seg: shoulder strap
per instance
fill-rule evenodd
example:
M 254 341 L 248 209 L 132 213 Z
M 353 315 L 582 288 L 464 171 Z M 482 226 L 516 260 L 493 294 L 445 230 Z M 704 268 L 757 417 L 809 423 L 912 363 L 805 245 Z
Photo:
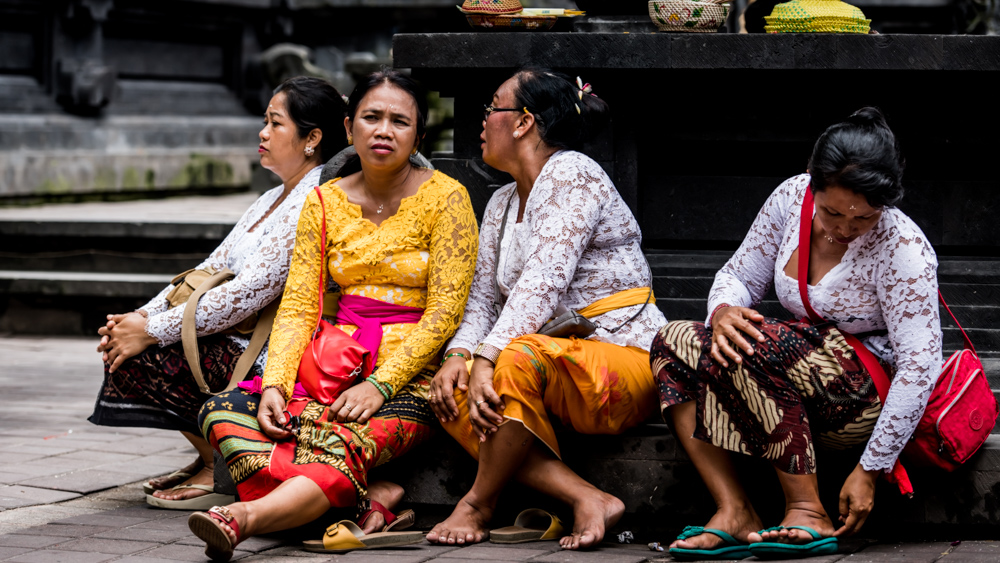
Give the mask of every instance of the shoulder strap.
M 823 318 L 812 308 L 809 300 L 807 283 L 811 243 L 811 237 L 814 202 L 811 186 L 807 186 L 802 205 L 800 221 L 798 275 L 798 283 L 801 299 L 809 317 L 812 322 L 823 322 Z M 841 331 L 846 341 L 854 350 L 856 354 L 872 378 L 878 392 L 879 398 L 884 406 L 890 383 L 888 378 L 875 356 L 854 336 L 848 333 Z
M 517 192 L 515 187 L 507 202 L 503 216 L 496 244 L 494 266 L 494 275 L 493 279 L 494 293 L 494 310 L 498 318 L 502 311 L 504 304 L 504 300 L 499 288 L 499 261 L 501 250 L 501 246 L 513 198 Z
M 313 335 L 319 329 L 323 311 L 324 301 L 324 283 L 325 257 L 327 234 L 327 224 L 325 210 L 325 203 L 318 185 L 315 190 L 320 203 L 322 220 L 321 225 L 320 266 L 318 294 L 318 311 L 316 324 Z
M 188 298 L 182 318 L 182 344 L 185 356 L 198 387 L 205 393 L 211 393 L 210 389 L 206 383 L 201 368 L 199 351 L 198 349 L 195 319 L 198 301 L 205 292 L 235 277 L 235 273 L 228 268 L 225 268 L 211 276 L 196 288 Z
M 938 292 L 939 296 L 939 300 L 955 323 L 955 324 L 960 330 L 964 340 L 965 347 L 973 352 L 978 358 L 978 355 L 969 337 L 964 329 L 948 306 L 940 290 Z

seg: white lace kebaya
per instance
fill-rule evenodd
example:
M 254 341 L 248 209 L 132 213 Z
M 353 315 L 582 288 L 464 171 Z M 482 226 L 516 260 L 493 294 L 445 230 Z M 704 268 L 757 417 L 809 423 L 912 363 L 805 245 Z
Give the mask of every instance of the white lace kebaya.
M 551 318 L 568 310 L 577 310 L 620 291 L 651 285 L 650 273 L 640 246 L 641 234 L 637 221 L 602 168 L 589 157 L 575 151 L 559 151 L 548 160 L 535 182 L 527 199 L 522 222 L 517 223 L 519 200 L 514 182 L 494 192 L 484 213 L 474 281 L 461 326 L 447 347 L 473 350 L 481 341 L 502 350 L 516 337 L 534 333 Z M 655 304 L 649 304 L 637 318 L 613 334 L 609 332 L 638 312 L 641 306 L 623 307 L 592 319 L 599 328 L 590 339 L 625 346 L 633 346 L 648 350 L 657 330 L 667 322 Z M 513 194 L 500 253 L 500 291 L 507 299 L 498 319 L 493 307 L 496 246 L 503 214 Z
M 861 459 L 861 466 L 867 470 L 890 470 L 920 420 L 942 365 L 942 336 L 938 308 L 937 257 L 925 235 L 913 221 L 896 208 L 885 208 L 877 224 L 868 232 L 850 243 L 842 260 L 815 285 L 807 287 L 811 305 L 823 318 L 834 321 L 840 330 L 856 335 L 874 331 L 887 332 L 887 336 L 867 336 L 861 340 L 873 352 L 895 368 L 886 402 Z M 709 315 L 718 305 L 757 307 L 773 281 L 779 302 L 797 319 L 806 317 L 796 280 L 784 274 L 784 268 L 798 244 L 802 200 L 810 181 L 809 174 L 792 177 L 780 185 L 767 200 L 736 253 L 717 274 L 708 301 Z
M 266 192 L 251 205 L 224 240 L 197 268 L 212 267 L 217 270 L 228 266 L 236 275 L 233 280 L 206 292 L 200 299 L 195 317 L 196 331 L 199 337 L 220 332 L 237 324 L 281 295 L 288 275 L 298 220 L 306 196 L 317 186 L 322 168 L 319 166 L 309 171 L 272 213 L 251 231 L 254 226 L 281 195 L 284 187 L 280 186 Z M 166 295 L 173 286 L 169 285 L 141 309 L 149 313 L 145 331 L 163 346 L 167 346 L 180 341 L 184 304 L 169 310 Z M 266 365 L 267 349 L 266 344 L 255 363 L 262 368 Z M 245 349 L 250 339 L 235 335 L 227 335 Z

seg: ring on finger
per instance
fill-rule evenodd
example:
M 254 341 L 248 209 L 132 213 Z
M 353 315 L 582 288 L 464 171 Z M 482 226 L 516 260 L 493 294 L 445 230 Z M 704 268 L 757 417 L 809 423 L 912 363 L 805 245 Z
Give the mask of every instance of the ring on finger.
M 346 408 L 348 412 L 351 412 L 353 410 L 353 406 L 345 403 L 344 408 Z
M 486 402 L 485 400 L 480 400 L 475 402 L 475 405 L 478 407 L 482 404 Z

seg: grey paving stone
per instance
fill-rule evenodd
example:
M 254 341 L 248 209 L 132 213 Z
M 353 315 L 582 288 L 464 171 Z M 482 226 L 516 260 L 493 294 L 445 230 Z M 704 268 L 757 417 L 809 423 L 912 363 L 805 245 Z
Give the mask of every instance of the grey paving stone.
M 13 484 L 26 479 L 29 479 L 33 476 L 20 473 L 15 473 L 3 471 L 0 471 L 0 484 Z
M 12 452 L 6 452 L 0 459 L 0 468 L 10 468 L 29 461 L 41 459 L 47 456 L 44 454 L 22 453 Z
M 328 561 L 338 561 L 335 557 L 327 555 L 304 552 L 294 555 L 276 555 L 271 552 L 260 554 L 250 556 L 242 560 L 246 563 L 318 563 Z M 147 563 L 145 562 L 134 562 L 137 563 Z
M 136 525 L 132 528 L 141 529 L 153 529 L 175 531 L 185 531 L 190 534 L 189 528 L 187 522 L 188 513 L 184 513 L 180 515 L 174 515 L 174 517 L 155 520 Z M 168 511 L 174 513 L 177 511 Z
M 253 537 L 245 540 L 238 545 L 241 550 L 257 553 L 278 547 L 286 543 L 282 540 L 273 538 L 259 537 Z M 175 543 L 183 545 L 204 546 L 204 542 L 194 535 L 188 530 L 186 534 Z
M 126 556 L 120 559 L 116 560 L 116 563 L 172 563 L 177 560 L 149 557 L 142 555 L 132 555 L 130 556 Z
M 458 546 L 454 546 L 431 544 L 427 542 L 406 546 L 406 550 L 418 550 L 436 557 L 440 556 L 446 553 L 461 549 L 468 549 Z
M 80 495 L 72 492 L 58 491 L 43 488 L 28 486 L 25 484 L 19 484 L 15 485 L 11 485 L 0 488 L 0 507 L 5 508 L 13 508 L 59 502 L 79 497 Z
M 84 537 L 106 532 L 114 528 L 105 526 L 71 525 L 45 524 L 28 528 L 18 531 L 18 534 L 48 536 L 55 536 L 71 538 Z
M 3 454 L 0 458 L 6 460 L 7 454 L 23 454 L 47 456 L 53 456 L 72 452 L 76 450 L 76 447 L 70 446 L 56 445 L 54 441 L 40 441 L 39 443 L 25 444 L 0 449 Z
M 178 518 L 178 512 L 160 509 L 147 505 L 143 500 L 141 504 L 109 510 L 101 513 L 110 516 L 120 516 L 141 518 L 145 521 Z M 139 494 L 145 499 L 141 492 Z M 135 490 L 139 491 L 138 486 Z
M 151 550 L 142 554 L 145 557 L 165 559 L 176 561 L 193 561 L 202 562 L 206 560 L 204 546 L 201 547 L 172 544 Z M 235 551 L 232 559 L 235 560 L 247 557 L 251 553 L 241 550 Z
M 61 463 L 56 463 L 46 462 L 39 459 L 29 462 L 19 463 L 8 467 L 11 469 L 35 477 L 43 477 L 72 472 L 73 468 L 72 465 L 68 465 Z
M 115 559 L 119 555 L 113 554 L 87 553 L 70 551 L 50 550 L 40 550 L 22 554 L 7 560 L 18 563 L 99 563 Z
M 183 447 L 186 445 L 190 447 L 188 443 L 178 434 L 178 438 L 174 440 L 166 439 L 149 440 L 142 436 L 138 436 L 115 442 L 104 445 L 104 451 L 119 453 L 139 455 L 162 453 L 166 451 Z
M 5 559 L 33 551 L 33 549 L 31 548 L 14 547 L 0 546 L 0 559 Z
M 857 555 L 864 557 L 869 557 L 877 555 L 910 557 L 939 556 L 946 554 L 952 549 L 950 542 L 929 542 L 925 543 L 880 543 L 866 546 L 862 549 L 858 550 Z
M 525 561 L 534 557 L 550 553 L 550 550 L 534 549 L 519 549 L 485 544 L 487 545 L 475 545 L 439 555 L 440 558 L 456 559 L 460 559 L 496 561 Z
M 91 514 L 75 516 L 52 522 L 50 524 L 71 524 L 94 525 L 123 528 L 152 520 L 153 518 L 134 517 L 119 515 L 110 515 L 106 513 Z
M 538 557 L 532 560 L 550 563 L 638 563 L 646 560 L 652 552 L 635 549 L 618 549 L 603 547 L 590 551 L 567 551 L 563 550 Z
M 80 449 L 56 457 L 55 459 L 62 460 L 82 461 L 89 462 L 93 461 L 102 464 L 114 463 L 123 464 L 136 460 L 141 459 L 141 456 L 99 451 L 94 451 L 86 449 Z
M 952 547 L 951 554 L 968 554 L 973 553 L 992 554 L 1000 561 L 1000 542 L 990 541 L 963 541 Z
M 19 534 L 5 534 L 0 536 L 0 546 L 5 547 L 20 547 L 33 548 L 37 549 L 47 547 L 58 543 L 67 541 L 67 538 L 55 536 L 25 535 Z
M 180 531 L 162 530 L 132 527 L 114 530 L 94 535 L 93 537 L 99 538 L 129 540 L 138 541 L 149 541 L 162 544 L 171 543 L 191 536 L 190 530 Z
M 394 555 L 390 555 L 381 550 L 377 553 L 373 553 L 369 550 L 364 550 L 336 556 L 333 560 L 338 562 L 377 563 L 421 563 L 431 558 L 426 555 L 418 554 L 404 555 L 406 554 Z M 457 560 L 449 559 L 449 563 L 453 563 Z
M 89 493 L 137 481 L 145 477 L 145 474 L 137 473 L 124 473 L 112 472 L 105 469 L 91 468 L 64 474 L 39 477 L 23 481 L 21 484 L 44 488 L 81 493 Z
M 161 544 L 142 541 L 132 541 L 126 540 L 89 537 L 69 541 L 59 544 L 59 550 L 87 552 L 90 553 L 111 553 L 121 555 L 131 554 L 147 550 L 156 547 Z

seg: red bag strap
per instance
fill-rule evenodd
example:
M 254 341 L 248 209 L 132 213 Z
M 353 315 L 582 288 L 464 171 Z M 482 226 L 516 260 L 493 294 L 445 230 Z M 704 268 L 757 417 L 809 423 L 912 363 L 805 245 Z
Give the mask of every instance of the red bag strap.
M 823 321 L 822 317 L 815 312 L 809 301 L 807 287 L 809 258 L 811 247 L 811 235 L 814 204 L 811 186 L 807 186 L 802 205 L 800 221 L 798 274 L 798 284 L 801 298 L 808 315 L 814 323 Z M 890 385 L 889 380 L 877 358 L 854 335 L 841 331 L 845 340 L 852 348 L 872 378 L 882 405 L 885 405 Z M 907 474 L 901 463 L 897 460 L 891 472 L 887 477 L 891 481 L 896 483 L 901 493 L 912 497 L 913 489 Z M 971 347 L 971 343 L 966 336 L 966 343 Z
M 969 337 L 947 304 L 940 290 L 938 292 L 939 296 L 939 300 L 955 323 L 955 324 L 960 330 L 964 340 L 965 347 L 973 352 L 978 358 L 978 355 Z
M 321 228 L 320 265 L 319 286 L 318 293 L 319 297 L 318 301 L 319 307 L 317 317 L 316 327 L 314 333 L 319 329 L 323 311 L 324 301 L 324 287 L 323 278 L 325 266 L 325 258 L 327 231 L 327 226 L 325 210 L 325 205 L 319 185 L 315 189 L 320 203 L 322 218 Z

